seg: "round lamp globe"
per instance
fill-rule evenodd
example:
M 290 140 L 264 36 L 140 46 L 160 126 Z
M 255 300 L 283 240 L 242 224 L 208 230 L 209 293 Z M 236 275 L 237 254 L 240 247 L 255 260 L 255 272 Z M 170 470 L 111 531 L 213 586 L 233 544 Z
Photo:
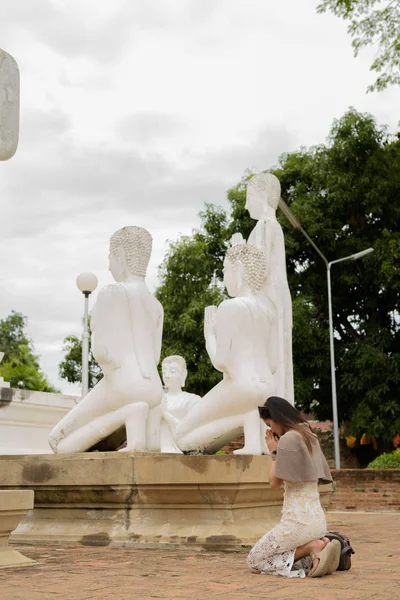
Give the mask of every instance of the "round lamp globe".
M 98 284 L 98 280 L 96 276 L 92 273 L 88 272 L 85 272 L 80 274 L 77 278 L 76 283 L 79 290 L 83 293 L 89 294 L 95 290 Z

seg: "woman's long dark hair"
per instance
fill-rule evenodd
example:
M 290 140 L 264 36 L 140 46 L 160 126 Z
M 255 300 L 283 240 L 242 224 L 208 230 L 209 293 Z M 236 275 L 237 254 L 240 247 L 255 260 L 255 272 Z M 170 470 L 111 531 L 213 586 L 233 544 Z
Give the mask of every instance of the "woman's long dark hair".
M 313 451 L 313 444 L 317 438 L 316 434 L 313 433 L 306 419 L 302 416 L 300 412 L 286 400 L 277 396 L 271 396 L 266 401 L 263 406 L 258 407 L 260 418 L 264 420 L 270 419 L 281 425 L 285 428 L 294 430 L 301 434 L 307 447 L 307 448 L 311 455 Z

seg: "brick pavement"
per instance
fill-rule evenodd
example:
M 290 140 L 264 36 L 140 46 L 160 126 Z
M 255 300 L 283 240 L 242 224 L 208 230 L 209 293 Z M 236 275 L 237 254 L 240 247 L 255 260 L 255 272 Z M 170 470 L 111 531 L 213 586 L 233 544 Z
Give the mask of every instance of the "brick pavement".
M 373 598 L 381 600 L 400 600 L 400 514 L 380 513 L 328 513 L 328 521 L 330 530 L 339 530 L 349 536 L 356 551 L 351 570 L 319 579 L 291 579 L 251 574 L 246 567 L 245 554 L 167 550 L 145 550 L 101 547 L 18 547 L 28 556 L 39 561 L 35 566 L 0 570 L 0 600 L 148 600 L 152 599 L 201 600 L 250 600 L 270 597 L 276 599 L 361 600 Z

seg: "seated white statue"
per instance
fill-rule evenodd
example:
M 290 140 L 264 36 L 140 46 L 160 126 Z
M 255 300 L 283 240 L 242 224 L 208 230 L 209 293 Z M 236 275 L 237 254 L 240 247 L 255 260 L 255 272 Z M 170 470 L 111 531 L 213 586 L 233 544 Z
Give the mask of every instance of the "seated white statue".
M 103 378 L 50 432 L 49 443 L 54 452 L 63 453 L 85 451 L 124 425 L 126 429 L 127 439 L 126 451 L 141 451 L 146 449 L 146 423 L 149 410 L 160 404 L 163 394 L 162 384 L 157 369 L 161 350 L 163 315 L 162 306 L 149 291 L 145 282 L 145 276 L 152 249 L 152 237 L 148 231 L 139 227 L 123 227 L 112 236 L 110 244 L 110 270 L 117 283 L 103 288 L 100 292 L 91 318 L 92 336 L 92 351 L 104 374 Z
M 252 218 L 258 221 L 247 241 L 261 250 L 264 254 L 267 264 L 266 280 L 261 293 L 274 304 L 278 313 L 278 343 L 276 349 L 278 356 L 278 366 L 275 374 L 276 394 L 294 404 L 293 366 L 292 355 L 292 302 L 287 277 L 284 236 L 280 225 L 276 218 L 276 212 L 281 194 L 281 187 L 278 178 L 270 173 L 261 173 L 252 177 L 247 186 L 246 206 Z
M 194 450 L 211 452 L 221 447 L 243 431 L 245 436 L 245 447 L 238 452 L 248 454 L 261 454 L 263 447 L 261 437 L 263 432 L 258 415 L 258 408 L 268 396 L 275 394 L 273 375 L 276 369 L 277 317 L 274 305 L 260 293 L 265 282 L 266 261 L 262 252 L 254 246 L 244 244 L 231 247 L 227 252 L 224 263 L 224 282 L 231 299 L 222 302 L 219 307 L 206 307 L 204 329 L 207 350 L 211 361 L 215 368 L 223 373 L 223 380 L 204 396 L 177 428 L 176 439 L 180 449 L 186 451 Z
M 173 355 L 165 358 L 162 363 L 162 377 L 167 390 L 164 395 L 161 405 L 160 444 L 161 453 L 182 453 L 176 442 L 176 430 L 179 425 L 192 409 L 202 399 L 198 395 L 186 392 L 181 389 L 185 384 L 187 376 L 187 369 L 185 359 L 181 356 Z

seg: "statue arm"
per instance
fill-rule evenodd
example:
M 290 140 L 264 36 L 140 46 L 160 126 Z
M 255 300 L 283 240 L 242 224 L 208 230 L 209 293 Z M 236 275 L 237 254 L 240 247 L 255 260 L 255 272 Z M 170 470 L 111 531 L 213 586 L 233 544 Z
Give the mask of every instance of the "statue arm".
M 159 304 L 159 312 L 156 327 L 156 331 L 154 347 L 154 353 L 157 366 L 160 360 L 161 355 L 162 343 L 162 335 L 163 329 L 164 313 L 163 308 L 161 304 Z
M 179 424 L 179 420 L 177 418 L 170 414 L 166 412 L 164 412 L 163 415 L 164 420 L 166 421 L 173 431 L 174 431 Z
M 149 306 L 149 298 L 137 295 L 129 295 L 123 286 L 128 304 L 131 323 L 131 329 L 134 348 L 136 357 L 141 375 L 145 379 L 150 379 L 152 373 L 156 368 L 157 363 L 154 354 L 154 341 L 146 327 L 146 320 L 154 323 L 154 315 L 151 314 L 151 306 Z M 152 335 L 157 335 L 158 331 L 154 331 Z M 146 313 L 147 319 L 143 319 Z
M 119 360 L 110 356 L 108 344 L 107 342 L 109 338 L 109 328 L 104 325 L 105 321 L 104 317 L 108 314 L 111 306 L 110 298 L 112 297 L 114 286 L 108 286 L 100 290 L 95 304 L 92 310 L 90 322 L 91 334 L 91 347 L 92 353 L 97 363 L 101 366 L 107 365 L 109 367 L 111 366 L 115 368 L 119 366 Z
M 236 300 L 226 300 L 219 306 L 216 319 L 216 328 L 214 356 L 210 358 L 215 368 L 221 372 L 229 374 L 231 361 L 232 337 L 233 328 L 237 326 L 237 313 Z
M 255 246 L 261 250 L 264 254 L 266 261 L 267 265 L 266 270 L 266 277 L 268 277 L 270 272 L 270 268 L 272 248 L 272 244 L 271 225 L 266 221 L 258 221 L 258 222 L 251 235 L 250 234 L 249 243 Z
M 219 369 L 215 363 L 216 353 L 216 328 L 217 310 L 218 310 L 216 306 L 209 306 L 205 308 L 204 325 L 204 333 L 206 344 L 206 349 L 209 356 L 211 362 L 218 371 Z

